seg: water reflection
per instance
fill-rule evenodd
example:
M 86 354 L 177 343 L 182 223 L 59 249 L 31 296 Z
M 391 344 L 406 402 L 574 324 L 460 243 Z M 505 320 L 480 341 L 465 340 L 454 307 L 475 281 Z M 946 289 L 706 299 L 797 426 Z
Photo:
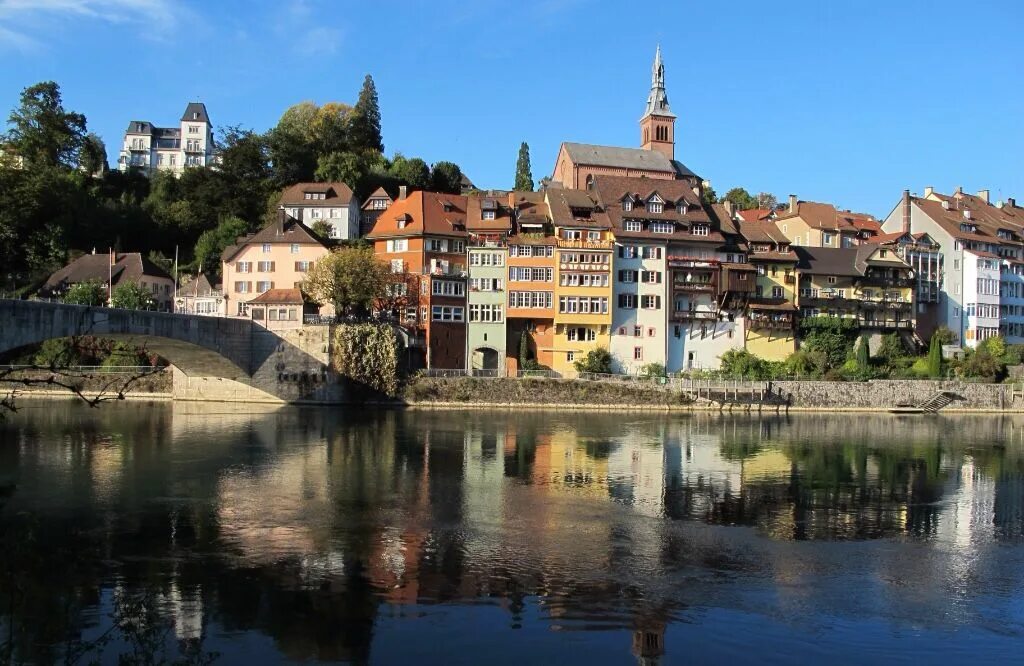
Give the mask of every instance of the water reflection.
M 4 541 L 0 602 L 2 646 L 14 661 L 53 661 L 74 648 L 112 660 L 134 637 L 91 649 L 118 613 L 118 600 L 143 596 L 168 623 L 159 650 L 218 650 L 223 660 L 437 661 L 477 661 L 483 649 L 492 660 L 532 658 L 653 663 L 677 655 L 745 661 L 764 653 L 728 653 L 737 645 L 778 643 L 783 656 L 795 649 L 827 649 L 834 622 L 854 628 L 862 650 L 893 656 L 1005 655 L 1024 628 L 1024 610 L 1016 599 L 1024 588 L 1024 419 L 991 416 L 918 418 L 854 415 L 782 417 L 406 412 L 359 413 L 293 409 L 267 411 L 183 405 L 113 405 L 97 410 L 61 403 L 30 407 L 0 427 L 0 501 Z M 914 626 L 915 640 L 900 634 Z

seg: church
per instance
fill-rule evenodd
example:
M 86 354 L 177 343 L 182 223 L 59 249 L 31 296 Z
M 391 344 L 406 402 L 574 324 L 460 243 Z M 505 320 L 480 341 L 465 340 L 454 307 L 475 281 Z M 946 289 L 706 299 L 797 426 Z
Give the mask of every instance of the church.
M 626 148 L 567 142 L 561 143 L 552 177 L 553 182 L 570 189 L 590 189 L 596 176 L 642 177 L 665 180 L 687 180 L 692 187 L 700 187 L 701 179 L 675 158 L 675 129 L 676 115 L 672 112 L 666 92 L 664 67 L 659 45 L 656 51 L 652 72 L 651 86 L 644 113 L 640 120 L 640 148 Z

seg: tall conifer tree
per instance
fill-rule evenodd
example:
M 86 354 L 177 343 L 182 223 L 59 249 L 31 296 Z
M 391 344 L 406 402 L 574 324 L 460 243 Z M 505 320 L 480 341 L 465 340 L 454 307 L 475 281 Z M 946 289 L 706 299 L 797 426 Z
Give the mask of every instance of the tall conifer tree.
M 366 75 L 356 104 L 352 111 L 349 129 L 349 141 L 353 150 L 370 150 L 383 153 L 383 146 L 381 132 L 381 119 L 378 96 L 373 79 L 370 75 Z
M 529 147 L 526 142 L 522 142 L 519 150 L 516 169 L 514 189 L 518 191 L 533 191 L 534 185 L 531 168 L 529 151 Z

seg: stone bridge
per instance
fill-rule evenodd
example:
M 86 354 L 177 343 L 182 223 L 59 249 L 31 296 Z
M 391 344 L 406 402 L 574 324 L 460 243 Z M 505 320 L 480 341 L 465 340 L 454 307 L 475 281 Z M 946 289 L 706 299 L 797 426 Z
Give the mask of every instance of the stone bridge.
M 244 319 L 104 308 L 34 301 L 0 300 L 0 354 L 53 339 L 87 335 L 129 342 L 165 359 L 175 367 L 174 396 L 181 399 L 335 402 L 339 400 L 337 379 L 328 369 L 330 329 L 324 326 L 276 332 Z

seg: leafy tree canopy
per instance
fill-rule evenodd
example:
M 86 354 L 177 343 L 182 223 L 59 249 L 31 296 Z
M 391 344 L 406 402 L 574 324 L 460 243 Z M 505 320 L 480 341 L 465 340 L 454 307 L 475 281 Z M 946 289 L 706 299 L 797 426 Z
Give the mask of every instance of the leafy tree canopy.
M 527 143 L 523 142 L 520 147 L 516 167 L 514 189 L 518 191 L 532 191 L 534 187 L 530 160 L 529 147 Z
M 115 308 L 135 310 L 152 310 L 156 308 L 156 303 L 151 291 L 138 283 L 132 282 L 127 282 L 117 285 L 113 290 L 111 297 L 111 305 Z
M 321 304 L 332 304 L 339 315 L 365 315 L 371 312 L 377 301 L 385 297 L 389 281 L 389 267 L 376 257 L 372 248 L 350 247 L 341 249 L 319 260 L 307 274 L 302 284 L 302 291 L 310 299 Z
M 456 164 L 446 161 L 441 161 L 434 164 L 431 169 L 430 180 L 430 188 L 432 191 L 452 194 L 460 194 L 462 187 L 462 173 L 460 169 Z
M 79 154 L 83 146 L 86 134 L 86 117 L 81 114 L 64 110 L 59 84 L 52 81 L 45 81 L 26 88 L 22 91 L 18 107 L 13 110 L 8 119 L 9 129 L 6 135 L 6 142 L 24 161 L 26 167 L 61 167 L 72 168 L 78 165 Z
M 107 297 L 105 284 L 94 281 L 87 281 L 72 285 L 65 293 L 61 299 L 65 303 L 78 305 L 95 306 L 100 306 L 105 304 Z

